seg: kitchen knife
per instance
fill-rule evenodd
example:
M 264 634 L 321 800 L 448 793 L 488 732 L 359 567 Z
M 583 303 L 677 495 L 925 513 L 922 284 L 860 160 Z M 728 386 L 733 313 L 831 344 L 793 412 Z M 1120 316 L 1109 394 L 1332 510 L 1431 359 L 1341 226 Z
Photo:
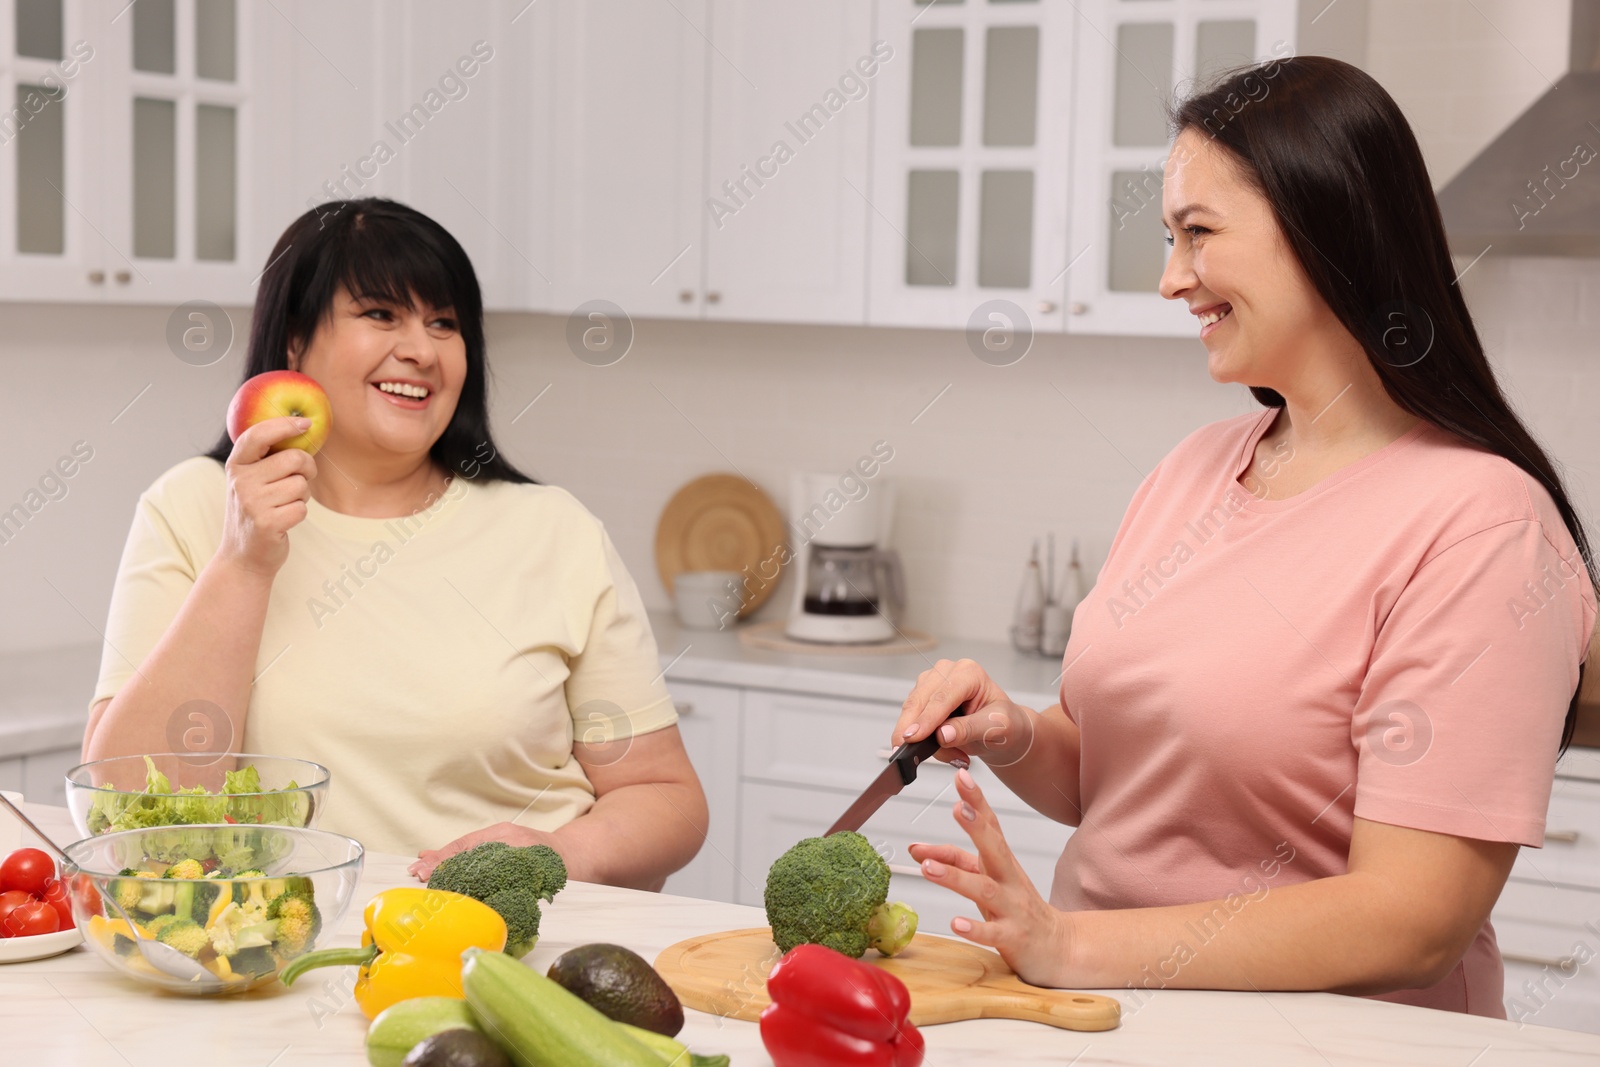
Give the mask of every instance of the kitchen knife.
M 933 757 L 942 746 L 937 739 L 938 727 L 928 737 L 913 743 L 904 743 L 894 751 L 884 769 L 826 832 L 830 834 L 845 830 L 858 830 L 882 805 L 885 801 L 901 792 L 904 787 L 915 781 L 920 764 Z M 967 713 L 966 706 L 956 708 L 949 718 L 959 717 Z

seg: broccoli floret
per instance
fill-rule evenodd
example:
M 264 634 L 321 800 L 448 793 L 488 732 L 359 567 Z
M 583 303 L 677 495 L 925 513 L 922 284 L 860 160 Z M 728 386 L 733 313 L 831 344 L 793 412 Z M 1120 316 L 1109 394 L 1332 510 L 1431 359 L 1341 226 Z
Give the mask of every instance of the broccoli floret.
M 322 919 L 309 890 L 295 888 L 287 890 L 272 900 L 267 909 L 266 918 L 277 922 L 275 946 L 280 956 L 287 959 L 299 956 L 311 946 L 321 929 Z
M 509 928 L 505 953 L 518 959 L 531 950 L 538 937 L 539 901 L 550 901 L 567 883 L 567 870 L 559 854 L 547 845 L 512 846 L 502 842 L 488 842 L 447 858 L 436 866 L 428 882 L 429 889 L 460 893 L 486 903 L 502 916 Z
M 246 870 L 236 875 L 231 889 L 233 902 L 247 908 L 254 907 L 264 910 L 276 893 L 271 891 L 271 884 L 260 870 Z
M 916 930 L 916 913 L 903 903 L 885 903 L 891 875 L 886 862 L 860 833 L 846 831 L 798 842 L 770 867 L 763 897 L 775 944 L 786 953 L 798 944 L 817 943 L 858 959 L 871 947 L 890 957 L 908 945 Z
M 198 958 L 202 950 L 210 944 L 210 939 L 203 927 L 189 919 L 179 919 L 163 926 L 157 936 L 159 942 L 172 946 L 191 958 Z
M 160 877 L 168 879 L 198 879 L 204 877 L 205 872 L 201 863 L 195 859 L 189 858 L 167 867 Z
M 155 917 L 144 924 L 144 932 L 151 937 L 157 937 L 161 930 L 175 922 L 181 921 L 181 917 L 175 914 L 169 913 Z
M 189 918 L 203 926 L 207 922 L 212 905 L 222 891 L 218 884 L 208 884 L 202 880 L 196 879 L 182 881 L 174 887 L 173 902 L 173 911 L 179 918 Z
M 107 887 L 107 892 L 116 905 L 129 913 L 138 907 L 143 890 L 140 875 L 131 869 L 125 869 L 122 873 L 124 876 L 110 882 Z
M 237 975 L 253 976 L 272 973 L 278 968 L 279 961 L 269 946 L 260 945 L 242 949 L 231 956 L 225 957 L 232 972 Z

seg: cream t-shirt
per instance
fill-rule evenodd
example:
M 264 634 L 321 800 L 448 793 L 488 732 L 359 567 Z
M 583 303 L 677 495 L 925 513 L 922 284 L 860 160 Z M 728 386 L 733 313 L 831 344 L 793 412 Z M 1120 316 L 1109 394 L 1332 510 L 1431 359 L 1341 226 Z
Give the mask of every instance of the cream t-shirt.
M 601 523 L 564 489 L 548 486 L 457 479 L 431 507 L 406 518 L 376 519 L 344 515 L 311 500 L 306 520 L 289 532 L 290 555 L 273 582 L 241 751 L 310 759 L 331 769 L 329 801 L 319 827 L 357 838 L 369 849 L 411 855 L 501 820 L 550 831 L 585 813 L 594 803 L 593 787 L 572 755 L 573 741 L 605 742 L 664 728 L 677 722 L 641 598 Z M 225 469 L 210 458 L 195 457 L 168 470 L 141 496 L 117 574 L 94 702 L 114 696 L 159 641 L 221 540 L 226 486 Z

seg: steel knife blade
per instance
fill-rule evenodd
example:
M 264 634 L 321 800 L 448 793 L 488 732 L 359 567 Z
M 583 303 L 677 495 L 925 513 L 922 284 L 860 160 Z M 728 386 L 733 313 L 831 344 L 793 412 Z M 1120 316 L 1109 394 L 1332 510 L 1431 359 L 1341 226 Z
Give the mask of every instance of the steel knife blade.
M 916 779 L 918 767 L 933 756 L 941 747 L 936 730 L 923 740 L 901 744 L 889 758 L 888 764 L 873 780 L 866 789 L 845 811 L 827 831 L 825 835 L 845 830 L 857 830 L 890 798 L 896 795 Z M 964 704 L 952 713 L 951 718 L 967 714 Z

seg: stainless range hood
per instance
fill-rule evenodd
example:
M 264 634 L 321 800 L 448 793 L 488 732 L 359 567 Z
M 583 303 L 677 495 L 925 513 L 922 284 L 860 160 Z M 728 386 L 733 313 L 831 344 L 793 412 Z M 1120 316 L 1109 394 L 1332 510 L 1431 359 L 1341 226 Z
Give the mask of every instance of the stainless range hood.
M 1569 72 L 1532 105 L 1437 194 L 1452 253 L 1474 257 L 1488 249 L 1493 254 L 1600 256 L 1600 0 L 1573 0 Z

